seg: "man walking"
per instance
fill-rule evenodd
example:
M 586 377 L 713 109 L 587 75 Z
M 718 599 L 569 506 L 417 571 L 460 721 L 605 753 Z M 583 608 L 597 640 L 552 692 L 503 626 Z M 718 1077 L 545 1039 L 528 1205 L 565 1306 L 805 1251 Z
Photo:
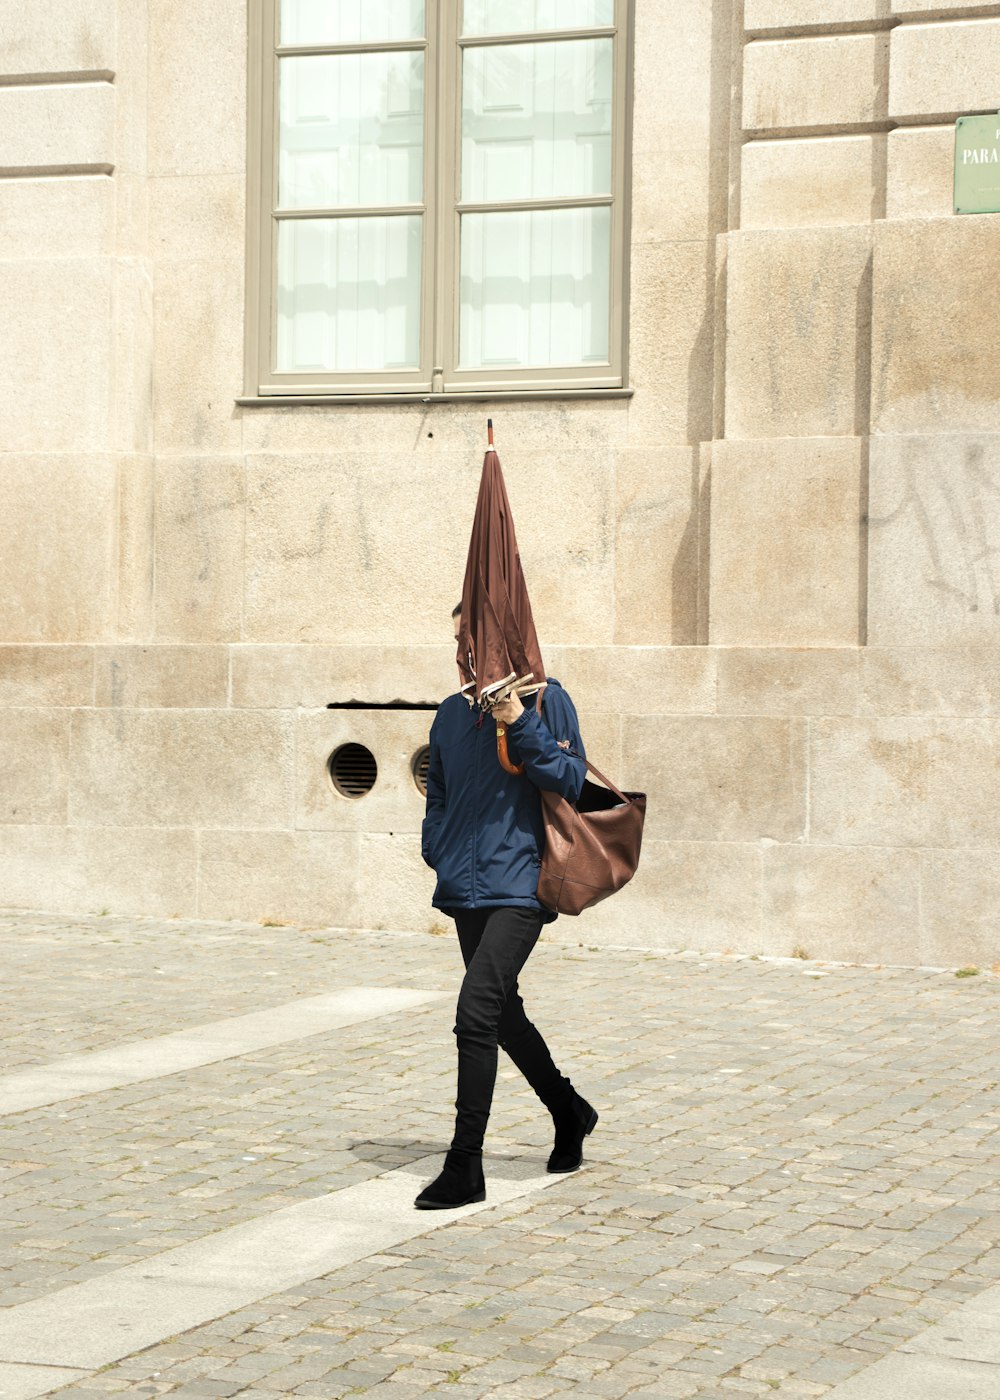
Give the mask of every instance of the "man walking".
M 454 1031 L 459 1049 L 455 1131 L 441 1174 L 414 1200 L 417 1208 L 450 1208 L 486 1199 L 481 1153 L 496 1079 L 498 1046 L 502 1046 L 553 1116 L 556 1142 L 547 1164 L 550 1172 L 567 1172 L 581 1165 L 583 1139 L 594 1128 L 599 1115 L 557 1068 L 541 1034 L 526 1016 L 516 981 L 545 924 L 557 917 L 538 902 L 536 890 L 545 837 L 539 788 L 577 801 L 586 773 L 584 754 L 575 707 L 558 682 L 549 677 L 540 715 L 514 695 L 487 715 L 457 692 L 441 703 L 431 728 L 426 810 L 422 831 L 422 855 L 438 876 L 432 903 L 455 920 L 466 971 L 459 994 Z M 506 725 L 510 761 L 524 765 L 524 774 L 510 775 L 498 761 L 494 718 Z M 457 639 L 460 607 L 453 612 Z

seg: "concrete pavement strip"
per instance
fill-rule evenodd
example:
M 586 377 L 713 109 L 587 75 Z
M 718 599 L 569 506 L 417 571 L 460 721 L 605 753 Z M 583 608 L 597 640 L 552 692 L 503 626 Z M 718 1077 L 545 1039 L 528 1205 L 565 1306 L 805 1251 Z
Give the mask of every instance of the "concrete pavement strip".
M 28 1400 L 172 1336 L 450 1223 L 457 1218 L 456 1210 L 418 1211 L 412 1201 L 423 1185 L 439 1172 L 443 1157 L 436 1153 L 347 1188 L 304 1201 L 39 1298 L 0 1311 L 0 1396 L 5 1400 Z M 487 1200 L 460 1209 L 461 1219 L 529 1195 L 563 1178 L 540 1169 L 538 1148 L 515 1147 L 491 1159 Z
M 298 999 L 274 1007 L 193 1027 L 179 1032 L 125 1044 L 0 1076 L 0 1117 L 135 1083 L 163 1077 L 413 1008 L 444 998 L 448 993 L 376 986 L 360 986 Z
M 964 1304 L 940 1322 L 918 1334 L 847 1381 L 833 1388 L 823 1400 L 997 1400 L 1000 1395 L 1000 1287 L 991 1287 Z
M 57 1368 L 39 1365 L 19 1365 L 0 1362 L 0 1400 L 32 1400 L 83 1378 L 88 1373 L 79 1369 Z

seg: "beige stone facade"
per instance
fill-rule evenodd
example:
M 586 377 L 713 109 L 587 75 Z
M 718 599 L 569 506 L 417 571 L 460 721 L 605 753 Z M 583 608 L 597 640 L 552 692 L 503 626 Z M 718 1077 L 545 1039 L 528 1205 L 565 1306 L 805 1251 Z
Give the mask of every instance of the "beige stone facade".
M 575 697 L 592 757 L 624 784 L 650 793 L 643 863 L 631 888 L 550 936 L 878 962 L 990 965 L 1000 960 L 1000 436 L 996 332 L 1000 319 L 1000 215 L 954 216 L 951 157 L 955 117 L 1000 107 L 1000 11 L 956 0 L 635 0 L 627 398 L 242 407 L 247 155 L 247 0 L 62 0 L 46 9 L 0 0 L 0 300 L 6 312 L 0 346 L 0 905 L 426 929 L 439 922 L 418 843 L 423 804 L 409 767 L 429 728 L 426 710 L 326 708 L 331 701 L 436 701 L 456 684 L 448 615 L 459 593 L 488 412 L 492 412 L 547 665 Z M 329 753 L 348 740 L 370 747 L 380 774 L 367 798 L 341 798 L 326 773 Z

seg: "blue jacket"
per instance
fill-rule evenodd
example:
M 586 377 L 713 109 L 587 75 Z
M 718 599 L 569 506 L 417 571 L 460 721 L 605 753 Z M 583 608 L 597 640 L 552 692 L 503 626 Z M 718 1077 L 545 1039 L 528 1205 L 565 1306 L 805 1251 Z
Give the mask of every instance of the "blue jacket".
M 543 694 L 543 720 L 538 717 L 532 697 L 515 723 L 507 726 L 509 759 L 525 765 L 524 775 L 509 775 L 497 758 L 496 721 L 456 693 L 441 703 L 431 727 L 426 812 L 422 827 L 422 856 L 438 877 L 431 904 L 449 914 L 456 909 L 514 906 L 540 910 L 546 923 L 557 917 L 538 902 L 536 891 L 545 838 L 539 788 L 554 791 L 574 802 L 579 798 L 586 772 L 585 763 L 560 748 L 556 740 L 567 740 L 579 756 L 585 753 L 574 704 L 558 682 L 550 678 Z

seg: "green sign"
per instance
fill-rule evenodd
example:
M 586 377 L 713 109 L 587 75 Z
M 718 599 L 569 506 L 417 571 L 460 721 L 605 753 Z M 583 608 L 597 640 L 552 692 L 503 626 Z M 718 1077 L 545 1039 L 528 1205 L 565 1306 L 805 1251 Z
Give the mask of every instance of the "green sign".
M 954 188 L 954 213 L 1000 212 L 1000 112 L 996 115 L 959 117 L 956 122 Z

